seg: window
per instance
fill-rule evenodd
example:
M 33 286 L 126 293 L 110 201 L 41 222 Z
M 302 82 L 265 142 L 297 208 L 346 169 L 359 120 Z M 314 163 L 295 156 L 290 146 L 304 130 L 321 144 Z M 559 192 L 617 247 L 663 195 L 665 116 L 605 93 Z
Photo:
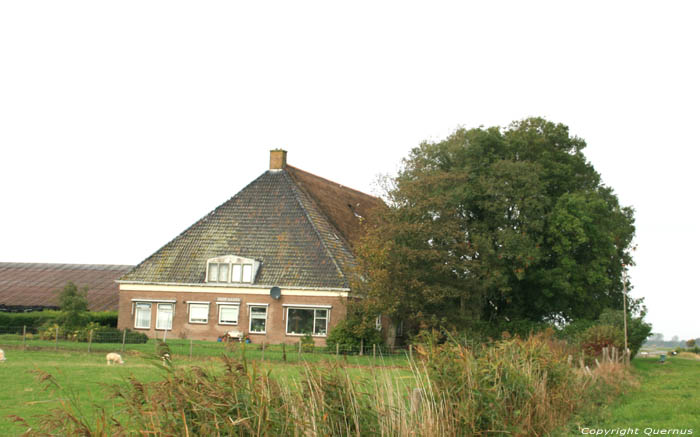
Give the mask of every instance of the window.
M 209 305 L 208 303 L 189 303 L 189 323 L 202 324 L 208 324 Z
M 252 265 L 248 264 L 244 264 L 242 267 L 243 275 L 242 283 L 243 282 L 249 283 L 252 282 Z
M 382 329 L 382 317 L 380 313 L 376 318 L 375 323 L 375 328 L 377 331 L 381 331 Z
M 232 276 L 231 281 L 234 282 L 240 282 L 241 280 L 241 276 L 242 266 L 239 264 L 233 264 L 232 267 Z
M 207 278 L 209 282 L 216 282 L 216 281 L 218 277 L 218 264 L 216 263 L 210 263 L 209 265 L 208 278 Z
M 239 305 L 219 305 L 219 324 L 234 325 L 238 325 Z
M 234 255 L 226 255 L 208 259 L 206 267 L 206 281 L 212 283 L 253 283 L 257 272 L 261 263 L 253 259 L 241 257 Z
M 135 303 L 135 322 L 134 327 L 140 329 L 150 329 L 151 313 L 151 303 Z
M 401 322 L 400 320 L 396 329 L 396 336 L 399 337 L 403 336 L 403 329 L 404 323 L 402 319 Z
M 218 278 L 218 282 L 228 282 L 228 277 L 229 265 L 227 264 L 219 264 L 218 269 L 218 274 L 219 272 Z
M 286 333 L 289 335 L 300 335 L 311 334 L 317 336 L 325 336 L 327 332 L 328 318 L 328 309 L 302 308 L 297 308 L 291 307 L 287 309 L 287 326 Z
M 250 322 L 249 333 L 266 333 L 267 306 L 250 306 Z
M 173 316 L 174 304 L 169 303 L 165 304 L 161 303 L 157 305 L 157 310 L 156 329 L 171 330 L 172 328 L 172 320 Z

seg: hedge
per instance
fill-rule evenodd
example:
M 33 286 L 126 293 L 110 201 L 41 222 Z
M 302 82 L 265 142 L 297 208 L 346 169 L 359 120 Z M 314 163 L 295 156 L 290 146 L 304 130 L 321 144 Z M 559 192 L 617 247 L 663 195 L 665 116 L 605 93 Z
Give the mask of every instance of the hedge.
M 46 324 L 54 321 L 61 311 L 49 310 L 37 311 L 21 313 L 0 312 L 0 327 L 11 327 L 26 326 L 29 328 L 38 328 Z M 87 322 L 94 322 L 104 326 L 115 327 L 117 326 L 118 313 L 115 311 L 103 311 L 101 312 L 88 312 Z

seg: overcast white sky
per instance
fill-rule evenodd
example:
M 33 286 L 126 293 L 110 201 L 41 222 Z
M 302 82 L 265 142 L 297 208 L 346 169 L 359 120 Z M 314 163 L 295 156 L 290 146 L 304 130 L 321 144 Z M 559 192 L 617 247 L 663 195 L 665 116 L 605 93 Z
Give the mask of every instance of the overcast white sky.
M 696 224 L 700 110 L 698 2 L 484 2 L 480 5 L 461 2 L 263 2 L 99 1 L 0 1 L 0 261 L 137 264 L 267 169 L 270 148 L 285 147 L 292 165 L 370 193 L 377 174 L 394 174 L 402 158 L 423 140 L 441 140 L 457 127 L 502 125 L 532 115 L 563 123 L 589 143 L 585 154 L 624 203 L 637 209 L 637 265 L 631 272 L 635 297 L 645 297 L 655 332 L 688 338 L 700 336 L 696 253 L 700 243 Z

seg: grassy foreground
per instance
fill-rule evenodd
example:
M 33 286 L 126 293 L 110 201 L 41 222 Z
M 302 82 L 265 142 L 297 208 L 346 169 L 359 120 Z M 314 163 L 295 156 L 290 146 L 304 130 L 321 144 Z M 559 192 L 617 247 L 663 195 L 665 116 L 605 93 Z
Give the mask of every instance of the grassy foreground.
M 582 435 L 582 430 L 589 432 L 595 430 L 610 431 L 621 430 L 615 435 L 624 435 L 624 430 L 631 428 L 626 435 L 668 435 L 661 430 L 679 430 L 678 434 L 682 435 L 700 435 L 700 360 L 692 353 L 685 356 L 672 357 L 664 364 L 659 363 L 658 358 L 637 358 L 632 361 L 633 373 L 637 380 L 638 387 L 620 396 L 613 402 L 588 411 L 588 415 L 573 421 L 568 429 L 559 435 Z M 685 434 L 679 433 L 686 429 Z M 692 434 L 686 430 L 693 430 Z
M 0 364 L 0 436 L 17 436 L 26 429 L 13 421 L 7 416 L 14 415 L 23 417 L 31 423 L 35 423 L 35 416 L 40 415 L 60 406 L 61 402 L 75 401 L 89 417 L 97 417 L 97 408 L 104 408 L 108 415 L 119 415 L 119 403 L 110 397 L 112 391 L 109 386 L 113 384 L 126 384 L 128 378 L 133 377 L 141 382 L 158 381 L 164 377 L 165 372 L 160 366 L 160 362 L 142 354 L 124 354 L 125 364 L 107 366 L 103 352 L 89 354 L 79 351 L 64 351 L 7 349 L 8 360 Z M 255 362 L 261 371 L 270 371 L 272 376 L 285 381 L 297 381 L 303 373 L 303 367 L 298 364 Z M 192 360 L 176 358 L 174 362 L 175 367 L 201 366 L 216 372 L 221 370 L 220 362 L 215 357 L 196 357 Z M 44 390 L 44 385 L 38 381 L 39 375 L 38 370 L 52 374 L 61 390 Z M 370 367 L 358 365 L 348 369 L 350 374 L 360 375 L 372 371 Z M 409 369 L 394 367 L 389 370 L 398 377 L 410 373 Z

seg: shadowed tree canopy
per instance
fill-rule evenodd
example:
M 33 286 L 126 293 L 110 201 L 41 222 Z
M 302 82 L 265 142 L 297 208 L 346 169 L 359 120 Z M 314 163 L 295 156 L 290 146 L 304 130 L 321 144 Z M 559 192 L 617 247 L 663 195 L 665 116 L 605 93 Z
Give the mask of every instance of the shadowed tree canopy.
M 630 245 L 634 234 L 633 209 L 621 207 L 612 189 L 602 184 L 600 176 L 583 155 L 584 140 L 570 135 L 567 127 L 537 117 L 513 123 L 507 128 L 459 129 L 443 141 L 433 143 L 425 142 L 413 149 L 386 193 L 388 207 L 368 224 L 367 235 L 358 249 L 363 282 L 356 285 L 366 297 L 364 304 L 395 318 L 414 321 L 434 326 L 455 326 L 472 321 L 569 321 L 581 318 L 596 319 L 605 308 L 620 308 L 622 304 L 622 265 L 631 265 Z

